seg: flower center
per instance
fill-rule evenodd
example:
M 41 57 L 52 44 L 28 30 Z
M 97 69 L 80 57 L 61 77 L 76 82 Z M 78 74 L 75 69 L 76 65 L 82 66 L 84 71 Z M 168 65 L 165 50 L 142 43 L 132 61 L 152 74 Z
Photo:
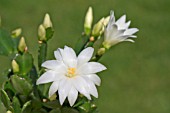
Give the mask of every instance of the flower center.
M 70 78 L 75 76 L 76 74 L 76 68 L 68 68 L 66 76 Z

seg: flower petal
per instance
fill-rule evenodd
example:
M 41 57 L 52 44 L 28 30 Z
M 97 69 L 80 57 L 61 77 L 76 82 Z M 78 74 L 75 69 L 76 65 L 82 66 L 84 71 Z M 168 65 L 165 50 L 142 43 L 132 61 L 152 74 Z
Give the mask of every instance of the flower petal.
M 136 28 L 129 28 L 131 29 L 127 29 L 124 33 L 124 35 L 132 35 L 137 32 L 140 31 Z
M 62 59 L 62 57 L 63 49 L 60 48 L 56 51 L 54 51 L 54 55 L 56 59 L 61 61 Z
M 106 70 L 106 67 L 103 65 L 97 62 L 90 62 L 88 63 L 87 63 L 83 65 L 78 69 L 78 73 L 81 75 L 86 74 L 84 75 L 96 73 L 101 71 Z
M 53 70 L 59 73 L 60 72 L 61 73 L 65 73 L 66 72 L 66 68 L 65 64 L 61 61 L 53 60 L 48 60 L 50 61 L 45 61 L 42 65 L 42 67 L 46 67 L 45 68 Z
M 78 55 L 78 67 L 85 63 L 87 63 L 91 58 L 93 54 L 94 50 L 94 48 L 90 47 L 89 47 L 85 49 Z
M 76 67 L 77 65 L 77 59 L 75 51 L 71 48 L 66 46 L 65 45 L 63 56 L 63 60 L 65 64 L 69 67 Z
M 88 79 L 88 80 L 85 81 L 89 84 L 88 85 L 90 94 L 97 98 L 98 98 L 98 93 L 96 87 L 93 82 Z
M 53 82 L 56 74 L 54 71 L 50 70 L 41 75 L 39 79 L 38 79 L 36 83 L 37 85 L 46 83 Z
M 87 75 L 83 75 L 87 77 L 97 85 L 100 86 L 101 82 L 101 80 L 98 75 L 94 74 L 91 74 Z
M 78 76 L 74 78 L 72 84 L 73 82 L 74 86 L 76 89 L 77 90 L 82 94 L 88 98 L 90 101 L 91 99 L 89 92 L 89 89 L 87 85 L 87 82 L 84 80 L 85 79 L 79 76 Z
M 73 106 L 78 96 L 78 91 L 73 87 L 72 87 L 68 95 L 68 99 L 71 107 L 72 106 Z
M 107 28 L 106 27 L 107 30 L 111 28 L 110 27 L 114 24 L 115 24 L 115 20 L 114 11 L 111 11 L 110 14 L 110 18 Z
M 59 81 L 56 81 L 52 83 L 49 90 L 49 97 L 50 97 L 56 92 L 57 92 L 59 85 Z
M 118 24 L 120 24 L 125 23 L 126 19 L 126 15 L 124 15 L 120 17 L 116 22 Z
M 59 91 L 58 89 L 60 103 L 62 105 L 64 102 L 72 86 L 71 83 L 70 79 L 64 79 L 60 82 L 59 87 Z

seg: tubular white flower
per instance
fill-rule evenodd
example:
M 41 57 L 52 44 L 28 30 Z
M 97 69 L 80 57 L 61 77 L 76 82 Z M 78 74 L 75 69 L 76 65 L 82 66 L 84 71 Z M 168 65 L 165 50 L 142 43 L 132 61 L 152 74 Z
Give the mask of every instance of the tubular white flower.
M 99 77 L 94 73 L 97 73 L 106 69 L 107 68 L 103 65 L 99 63 L 95 62 L 89 62 L 91 58 L 94 51 L 95 50 L 91 47 L 84 49 L 77 57 L 75 52 L 72 48 L 65 46 L 64 49 L 60 49 L 60 48 L 56 51 L 54 53 L 56 60 L 51 60 L 45 62 L 41 65 L 47 69 L 47 70 L 37 81 L 37 85 L 46 83 L 53 82 L 49 90 L 49 97 L 50 97 L 55 93 L 58 91 L 60 104 L 62 105 L 67 97 L 71 107 L 72 106 L 73 106 L 78 96 L 78 92 L 85 96 L 86 97 L 90 100 L 91 100 L 91 96 L 89 95 L 92 95 L 97 98 L 98 98 L 98 94 L 97 89 L 95 85 L 100 85 L 101 81 Z
M 126 15 L 124 15 L 121 17 L 116 21 L 115 20 L 114 12 L 112 11 L 111 10 L 110 18 L 109 22 L 105 30 L 104 35 L 104 39 L 103 46 L 107 48 L 109 48 L 114 45 L 118 43 L 123 41 L 127 41 L 134 42 L 132 39 L 128 39 L 129 37 L 134 38 L 136 38 L 136 36 L 132 35 L 139 31 L 137 28 L 129 28 L 131 21 L 126 22 Z

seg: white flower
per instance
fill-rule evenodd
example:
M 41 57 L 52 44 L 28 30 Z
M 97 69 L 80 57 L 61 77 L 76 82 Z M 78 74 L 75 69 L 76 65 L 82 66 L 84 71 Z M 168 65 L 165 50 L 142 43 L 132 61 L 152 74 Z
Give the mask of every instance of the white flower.
M 128 39 L 129 37 L 134 38 L 136 38 L 135 34 L 134 36 L 133 34 L 139 31 L 137 28 L 129 28 L 131 21 L 126 22 L 126 15 L 124 15 L 121 17 L 116 21 L 115 20 L 114 12 L 112 10 L 111 12 L 110 19 L 106 29 L 105 28 L 104 36 L 104 40 L 103 45 L 107 48 L 109 48 L 114 45 L 118 43 L 123 41 L 127 41 L 134 42 L 132 39 Z
M 102 71 L 106 69 L 106 67 L 99 63 L 95 62 L 88 62 L 91 58 L 94 51 L 93 47 L 89 47 L 83 50 L 77 57 L 76 54 L 72 48 L 65 46 L 64 49 L 60 49 L 60 48 L 56 51 L 54 52 L 55 58 L 58 60 L 53 60 L 47 61 L 42 64 L 43 67 L 47 68 L 47 72 L 44 73 L 37 81 L 37 85 L 46 83 L 53 82 L 49 90 L 49 97 L 51 97 L 54 93 L 58 91 L 60 104 L 62 105 L 67 97 L 71 107 L 72 106 L 73 106 L 78 96 L 78 92 L 82 94 L 88 98 L 90 100 L 91 100 L 91 96 L 89 95 L 92 95 L 97 98 L 98 97 L 98 93 L 95 85 L 99 86 L 101 81 L 99 77 L 95 73 Z

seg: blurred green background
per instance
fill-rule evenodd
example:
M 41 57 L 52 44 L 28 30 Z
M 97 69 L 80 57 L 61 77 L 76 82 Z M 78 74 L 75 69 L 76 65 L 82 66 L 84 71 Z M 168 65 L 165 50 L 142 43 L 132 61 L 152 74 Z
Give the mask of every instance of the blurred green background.
M 10 31 L 18 27 L 22 27 L 24 36 L 25 36 L 29 51 L 33 54 L 35 59 L 37 58 L 38 45 L 37 44 L 37 29 L 39 24 L 41 23 L 46 12 L 50 13 L 55 31 L 54 38 L 49 41 L 48 55 L 48 59 L 53 59 L 53 51 L 60 47 L 66 45 L 74 47 L 78 37 L 80 37 L 83 27 L 84 17 L 88 7 L 92 6 L 94 10 L 94 22 L 97 22 L 101 17 L 109 15 L 110 10 L 114 10 L 117 19 L 123 14 L 127 14 L 127 19 L 132 21 L 131 27 L 136 27 L 141 30 L 137 33 L 138 37 L 135 44 L 125 42 L 120 44 L 108 51 L 104 57 L 99 61 L 107 66 L 108 70 L 99 74 L 102 79 L 102 84 L 99 88 L 99 99 L 97 100 L 97 104 L 101 113 L 170 113 L 170 41 L 170 0 L 47 0 L 0 0 L 0 14 L 2 18 L 2 24 L 6 29 Z M 6 57 L 0 56 L 0 72 L 2 72 L 5 68 L 10 66 L 10 63 Z

